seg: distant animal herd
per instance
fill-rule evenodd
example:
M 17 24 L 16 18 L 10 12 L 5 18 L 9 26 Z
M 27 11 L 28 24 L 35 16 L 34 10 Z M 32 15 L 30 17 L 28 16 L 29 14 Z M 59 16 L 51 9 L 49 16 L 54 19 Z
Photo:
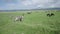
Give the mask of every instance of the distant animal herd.
M 25 14 L 23 12 L 22 16 L 16 16 L 14 20 L 16 21 L 20 21 L 20 22 L 24 20 L 24 16 Z M 47 13 L 46 16 L 50 17 L 56 15 L 53 13 Z M 27 12 L 27 14 L 31 14 L 33 12 Z

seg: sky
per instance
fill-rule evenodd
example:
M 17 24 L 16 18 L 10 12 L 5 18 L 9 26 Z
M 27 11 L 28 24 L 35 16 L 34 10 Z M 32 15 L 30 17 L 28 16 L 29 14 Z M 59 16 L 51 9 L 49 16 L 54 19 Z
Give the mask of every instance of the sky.
M 60 8 L 60 0 L 0 0 L 0 10 L 11 10 L 24 9 L 31 9 L 44 8 Z

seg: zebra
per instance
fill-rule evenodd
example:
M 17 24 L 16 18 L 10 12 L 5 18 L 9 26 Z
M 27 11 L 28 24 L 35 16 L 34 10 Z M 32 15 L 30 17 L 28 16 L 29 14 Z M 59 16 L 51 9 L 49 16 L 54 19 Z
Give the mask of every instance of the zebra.
M 15 17 L 15 21 L 23 21 L 24 15 L 23 13 L 23 16 L 17 16 Z

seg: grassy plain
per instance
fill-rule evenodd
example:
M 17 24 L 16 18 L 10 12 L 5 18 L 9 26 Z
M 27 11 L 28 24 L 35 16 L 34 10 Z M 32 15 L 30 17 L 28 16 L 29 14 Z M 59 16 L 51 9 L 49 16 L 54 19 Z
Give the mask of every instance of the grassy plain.
M 54 12 L 55 16 L 49 17 L 45 14 L 50 13 L 50 12 L 50 10 L 48 13 L 47 11 L 43 11 L 35 12 L 34 11 L 30 14 L 27 14 L 27 12 L 0 12 L 0 34 L 60 34 L 60 12 L 58 11 L 51 11 L 53 14 Z M 21 13 L 25 13 L 24 18 L 24 20 L 22 22 L 18 21 L 14 22 L 14 16 L 19 16 L 23 14 Z M 13 17 L 12 18 L 12 16 L 13 16 Z

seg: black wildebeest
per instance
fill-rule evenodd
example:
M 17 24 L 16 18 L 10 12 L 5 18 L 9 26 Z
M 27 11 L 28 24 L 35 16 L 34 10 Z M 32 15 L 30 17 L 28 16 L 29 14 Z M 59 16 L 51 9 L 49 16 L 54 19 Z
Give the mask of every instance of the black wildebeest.
M 48 12 L 47 16 L 52 17 L 50 16 L 54 16 L 54 13 L 50 13 L 50 15 Z
M 31 14 L 33 12 L 29 11 L 28 10 L 27 14 Z

